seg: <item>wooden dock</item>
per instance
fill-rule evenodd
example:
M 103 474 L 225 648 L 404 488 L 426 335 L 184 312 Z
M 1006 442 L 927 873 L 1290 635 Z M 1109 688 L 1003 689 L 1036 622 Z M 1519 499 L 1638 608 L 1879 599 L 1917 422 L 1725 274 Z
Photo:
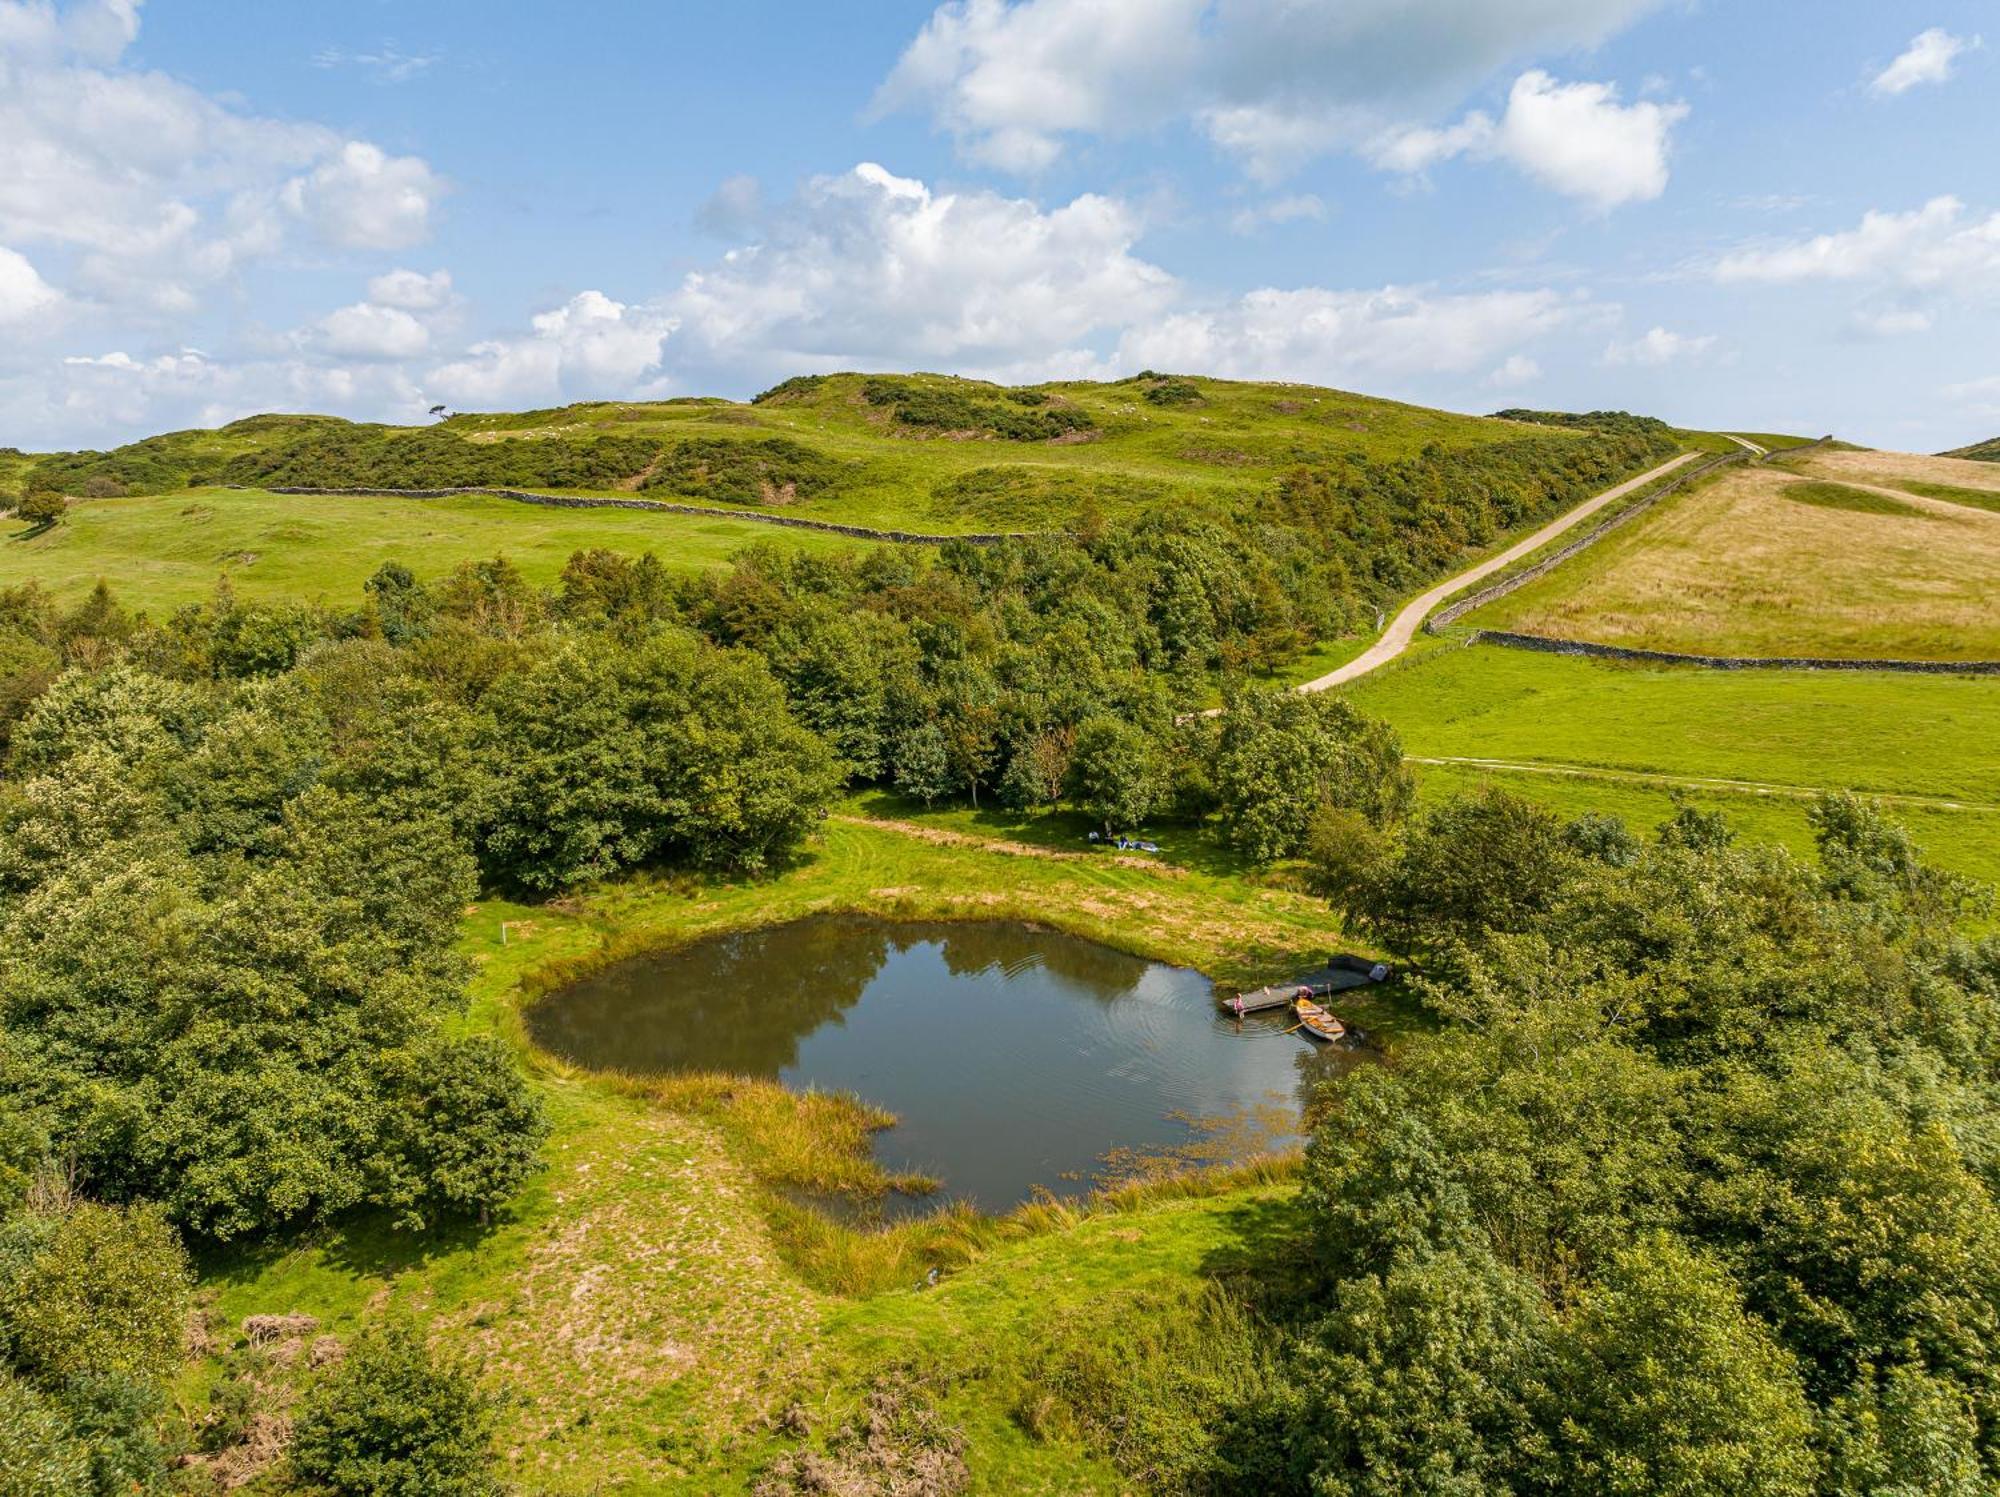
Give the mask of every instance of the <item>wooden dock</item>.
M 1356 958 L 1336 958 L 1327 966 L 1292 982 L 1239 993 L 1219 1000 L 1222 1008 L 1239 1017 L 1245 1014 L 1287 1007 L 1300 997 L 1310 1000 L 1322 999 L 1339 992 L 1382 980 L 1373 974 L 1378 969 L 1387 977 L 1387 968 Z

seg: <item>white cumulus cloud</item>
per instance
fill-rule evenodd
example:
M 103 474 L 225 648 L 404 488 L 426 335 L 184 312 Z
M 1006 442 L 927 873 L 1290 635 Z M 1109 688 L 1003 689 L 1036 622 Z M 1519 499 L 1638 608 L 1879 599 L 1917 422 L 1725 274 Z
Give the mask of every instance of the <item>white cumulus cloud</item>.
M 128 0 L 67 5 L 0 0 L 0 243 L 37 252 L 42 275 L 67 293 L 171 316 L 196 311 L 206 291 L 251 261 L 276 255 L 303 225 L 309 239 L 337 248 L 397 248 L 423 238 L 442 183 L 421 159 L 396 158 L 324 125 L 265 119 L 159 71 L 137 67 L 124 55 L 138 33 L 138 8 Z
M 288 210 L 312 223 L 328 243 L 352 249 L 379 250 L 407 248 L 429 237 L 431 211 L 442 192 L 442 182 L 420 157 L 392 157 L 372 144 L 351 140 L 309 174 L 292 179 L 283 189 L 283 200 Z
M 1517 78 L 1499 122 L 1477 110 L 1452 127 L 1399 129 L 1376 139 L 1368 152 L 1378 166 L 1413 174 L 1458 155 L 1506 160 L 1553 189 L 1604 209 L 1659 197 L 1668 185 L 1670 133 L 1689 113 L 1685 103 L 1647 100 L 1621 105 L 1614 85 L 1596 82 L 1562 83 L 1538 69 Z
M 1184 311 L 1127 331 L 1117 347 L 1120 367 L 1193 370 L 1225 377 L 1341 383 L 1403 380 L 1430 375 L 1464 375 L 1490 365 L 1522 346 L 1594 313 L 1594 309 L 1549 290 L 1448 293 L 1427 288 L 1390 286 L 1372 290 L 1259 289 L 1217 309 Z
M 1856 228 L 1788 241 L 1753 245 L 1720 257 L 1707 268 L 1716 281 L 1780 284 L 1813 281 L 1883 280 L 1921 289 L 1970 290 L 2000 287 L 2000 212 L 1968 221 L 1964 203 L 1949 195 L 1933 198 L 1918 209 L 1903 212 L 1867 211 Z
M 52 313 L 61 304 L 62 296 L 43 280 L 33 264 L 18 252 L 0 245 L 0 328 Z
M 765 235 L 684 281 L 664 303 L 680 323 L 685 358 L 715 368 L 741 365 L 746 356 L 771 372 L 856 364 L 904 366 L 925 360 L 985 371 L 1058 355 L 1103 329 L 1117 329 L 1160 312 L 1178 295 L 1174 277 L 1133 253 L 1141 219 L 1122 201 L 1089 193 L 1053 209 L 991 192 L 935 193 L 923 184 L 865 162 L 851 172 L 808 181 L 794 200 L 767 212 Z
M 424 380 L 427 388 L 459 405 L 488 409 L 565 400 L 639 395 L 661 368 L 663 346 L 675 328 L 673 318 L 657 308 L 628 306 L 591 289 L 573 296 L 561 306 L 534 316 L 526 335 L 493 339 L 474 344 L 464 357 L 432 368 Z
M 1128 134 L 1179 121 L 1190 122 L 1261 177 L 1274 178 L 1327 151 L 1362 146 L 1411 117 L 1444 110 L 1512 59 L 1592 47 L 1658 5 L 1659 0 L 1381 0 L 1310 4 L 1294 0 L 952 0 L 934 12 L 877 93 L 878 109 L 925 109 L 969 159 L 1013 171 L 1037 172 L 1057 159 L 1070 136 Z
M 1656 326 L 1635 339 L 1607 344 L 1600 362 L 1610 366 L 1632 365 L 1654 367 L 1676 362 L 1699 359 L 1718 341 L 1714 335 L 1687 335 L 1674 332 L 1662 326 Z
M 1981 46 L 1981 38 L 1961 38 L 1935 26 L 1916 35 L 1904 51 L 1870 81 L 1870 90 L 1878 95 L 1897 96 L 1919 85 L 1944 83 L 1952 76 L 1955 62 L 1963 53 Z
M 416 313 L 436 311 L 448 305 L 453 299 L 452 277 L 446 269 L 425 273 L 403 268 L 398 268 L 371 278 L 368 284 L 368 301 L 378 305 Z
M 429 350 L 431 339 L 428 327 L 409 312 L 395 307 L 361 303 L 338 309 L 318 324 L 326 349 L 335 355 L 367 359 L 399 360 L 420 356 Z

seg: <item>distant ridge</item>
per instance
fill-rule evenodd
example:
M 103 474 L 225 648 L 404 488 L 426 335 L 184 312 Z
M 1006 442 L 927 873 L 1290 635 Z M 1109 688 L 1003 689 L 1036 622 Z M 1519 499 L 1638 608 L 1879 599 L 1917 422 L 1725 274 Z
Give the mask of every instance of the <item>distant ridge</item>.
M 1975 444 L 1938 454 L 1942 456 L 1991 462 L 2000 462 L 2000 436 Z

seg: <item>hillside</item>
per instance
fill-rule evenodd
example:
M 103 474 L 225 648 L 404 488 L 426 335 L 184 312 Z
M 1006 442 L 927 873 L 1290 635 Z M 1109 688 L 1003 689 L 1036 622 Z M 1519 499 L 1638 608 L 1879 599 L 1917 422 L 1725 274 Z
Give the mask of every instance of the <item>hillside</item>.
M 1120 521 L 1155 538 L 1201 531 L 1200 551 L 1227 556 L 1201 607 L 1219 623 L 1267 633 L 1255 659 L 1346 634 L 1394 597 L 1443 574 L 1462 555 L 1562 510 L 1674 450 L 1681 439 L 1659 422 L 1613 414 L 1528 420 L 1457 415 L 1315 387 L 1144 375 L 1112 384 L 1068 383 L 1011 388 L 949 377 L 839 375 L 791 379 L 747 404 L 704 398 L 451 417 L 427 428 L 359 424 L 320 415 L 259 415 L 210 431 L 171 432 L 117 449 L 17 459 L 18 487 L 60 491 L 81 500 L 62 527 L 18 535 L 0 551 L 0 583 L 36 580 L 66 596 L 86 591 L 99 576 L 127 577 L 131 605 L 179 604 L 206 594 L 218 576 L 273 599 L 352 594 L 376 564 L 399 559 L 427 577 L 496 552 L 522 557 L 535 581 L 549 580 L 571 548 L 653 554 L 669 567 L 708 568 L 755 541 L 802 545 L 801 532 L 744 524 L 732 539 L 723 516 L 746 514 L 934 535 L 1094 529 Z M 717 512 L 716 524 L 620 510 L 555 511 L 497 502 L 279 498 L 278 489 L 428 489 L 471 486 L 698 506 Z
M 1992 462 L 2000 462 L 2000 436 L 1939 454 L 1943 457 Z
M 168 433 L 109 451 L 43 455 L 17 481 L 91 497 L 167 492 L 201 484 L 396 488 L 493 485 L 600 494 L 624 493 L 724 507 L 773 507 L 849 523 L 940 530 L 1033 529 L 1071 522 L 1086 505 L 1113 516 L 1192 496 L 1232 509 L 1288 469 L 1390 463 L 1434 450 L 1461 452 L 1529 441 L 1574 443 L 1590 433 L 1451 414 L 1314 387 L 1141 376 L 1114 384 L 1071 383 L 1010 388 L 943 376 L 866 376 L 850 374 L 791 379 L 747 403 L 690 397 L 658 403 L 593 403 L 517 413 L 456 415 L 428 428 L 360 424 L 323 416 L 257 415 L 215 430 Z

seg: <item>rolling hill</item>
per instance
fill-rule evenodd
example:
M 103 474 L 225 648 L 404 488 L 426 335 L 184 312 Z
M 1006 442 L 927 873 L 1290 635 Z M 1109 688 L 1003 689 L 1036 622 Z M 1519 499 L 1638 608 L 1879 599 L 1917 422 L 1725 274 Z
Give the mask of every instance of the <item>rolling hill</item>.
M 946 376 L 842 374 L 791 379 L 747 403 L 705 398 L 454 416 L 428 427 L 394 427 L 313 415 L 267 415 L 149 438 L 111 451 L 10 456 L 0 476 L 16 493 L 49 488 L 80 500 L 62 527 L 17 536 L 0 551 L 0 584 L 35 579 L 72 594 L 102 576 L 130 578 L 135 604 L 188 602 L 226 572 L 235 586 L 296 596 L 301 578 L 349 594 L 380 560 L 399 559 L 429 575 L 501 550 L 550 577 L 571 548 L 654 551 L 666 565 L 709 567 L 756 540 L 798 541 L 802 532 L 733 521 L 744 514 L 942 536 L 988 532 L 1087 531 L 1103 523 L 1209 528 L 1276 564 L 1271 586 L 1350 598 L 1340 629 L 1495 538 L 1552 515 L 1683 445 L 1683 436 L 1654 420 L 1604 412 L 1590 417 L 1470 417 L 1315 387 L 1145 375 L 1118 382 L 1005 387 Z M 612 509 L 547 510 L 495 501 L 285 497 L 282 490 L 427 490 L 490 487 L 713 509 L 716 521 Z
M 2000 462 L 2000 436 L 1940 454 L 1938 456 L 1993 462 Z

